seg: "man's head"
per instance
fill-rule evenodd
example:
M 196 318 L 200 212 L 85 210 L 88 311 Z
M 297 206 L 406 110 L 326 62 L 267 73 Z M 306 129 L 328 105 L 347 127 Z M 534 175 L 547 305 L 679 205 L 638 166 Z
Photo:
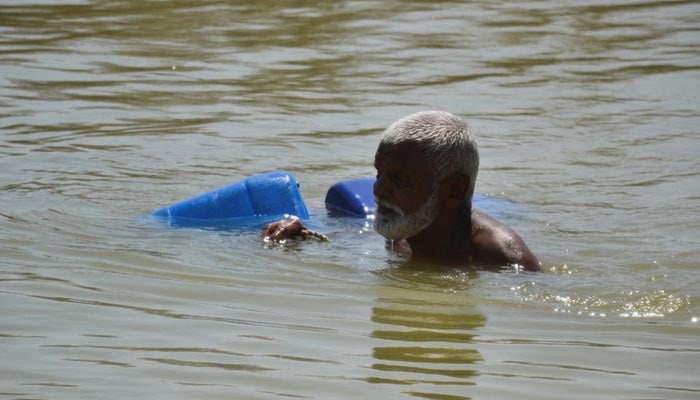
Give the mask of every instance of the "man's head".
M 412 114 L 393 123 L 383 133 L 374 159 L 377 170 L 377 181 L 374 189 L 377 206 L 375 218 L 375 229 L 384 236 L 393 239 L 407 238 L 414 236 L 432 224 L 440 214 L 444 199 L 451 198 L 452 203 L 470 204 L 477 174 L 479 159 L 476 141 L 462 119 L 450 113 L 439 111 L 427 111 Z

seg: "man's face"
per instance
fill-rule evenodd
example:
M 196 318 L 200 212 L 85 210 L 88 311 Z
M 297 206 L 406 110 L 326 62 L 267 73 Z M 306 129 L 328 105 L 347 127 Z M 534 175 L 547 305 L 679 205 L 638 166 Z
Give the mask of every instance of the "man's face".
M 377 171 L 377 180 L 374 186 L 375 201 L 377 205 L 375 216 L 375 230 L 382 235 L 390 239 L 400 239 L 414 236 L 431 224 L 437 217 L 439 213 L 439 205 L 435 182 L 433 180 L 433 174 L 425 160 L 421 149 L 416 143 L 401 143 L 396 145 L 380 144 L 375 156 L 375 167 Z

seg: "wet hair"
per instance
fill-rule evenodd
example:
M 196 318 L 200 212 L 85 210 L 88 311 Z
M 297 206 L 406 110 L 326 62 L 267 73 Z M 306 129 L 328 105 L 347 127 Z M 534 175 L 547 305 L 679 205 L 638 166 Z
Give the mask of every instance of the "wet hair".
M 385 130 L 380 140 L 380 144 L 396 145 L 405 142 L 413 142 L 422 147 L 428 164 L 433 172 L 436 184 L 448 177 L 459 174 L 463 174 L 469 177 L 470 185 L 467 198 L 472 199 L 479 163 L 478 145 L 475 138 L 471 133 L 465 121 L 461 118 L 445 111 L 423 111 L 409 115 L 394 122 Z

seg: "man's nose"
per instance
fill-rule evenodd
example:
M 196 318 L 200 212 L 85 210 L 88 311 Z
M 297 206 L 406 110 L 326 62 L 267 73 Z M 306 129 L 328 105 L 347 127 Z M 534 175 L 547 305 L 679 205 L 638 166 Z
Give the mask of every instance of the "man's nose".
M 378 176 L 374 183 L 373 190 L 374 196 L 378 198 L 387 198 L 390 192 L 389 187 L 386 181 L 382 176 Z

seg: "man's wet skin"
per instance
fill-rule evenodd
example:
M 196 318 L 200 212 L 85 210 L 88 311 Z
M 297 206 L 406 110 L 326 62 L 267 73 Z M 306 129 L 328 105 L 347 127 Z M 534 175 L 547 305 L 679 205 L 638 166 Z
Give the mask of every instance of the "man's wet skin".
M 393 239 L 405 238 L 413 258 L 444 262 L 451 264 L 472 264 L 500 266 L 507 265 L 518 265 L 526 270 L 535 271 L 540 269 L 539 262 L 516 233 L 505 225 L 477 210 L 472 210 L 471 201 L 464 201 L 469 184 L 466 176 L 449 177 L 440 182 L 435 181 L 419 144 L 409 142 L 396 145 L 379 145 L 375 159 L 377 178 L 374 190 L 378 207 L 375 222 L 384 220 L 395 221 L 408 219 L 428 201 L 432 195 L 437 195 L 437 217 L 426 227 L 421 226 L 421 220 L 413 224 L 407 223 L 406 231 L 399 231 Z M 399 248 L 406 248 L 405 243 Z
M 374 164 L 377 174 L 374 191 L 376 205 L 375 230 L 386 238 L 399 244 L 396 248 L 406 250 L 413 259 L 463 266 L 467 265 L 490 266 L 514 266 L 530 271 L 540 271 L 540 263 L 518 234 L 504 224 L 477 210 L 472 210 L 472 198 L 479 158 L 476 142 L 463 120 L 449 113 L 432 111 L 412 114 L 395 122 L 385 131 L 375 154 Z M 282 221 L 266 226 L 262 232 L 266 240 L 282 240 L 295 237 L 308 238 L 320 235 L 308 230 L 298 221 L 286 222 Z

